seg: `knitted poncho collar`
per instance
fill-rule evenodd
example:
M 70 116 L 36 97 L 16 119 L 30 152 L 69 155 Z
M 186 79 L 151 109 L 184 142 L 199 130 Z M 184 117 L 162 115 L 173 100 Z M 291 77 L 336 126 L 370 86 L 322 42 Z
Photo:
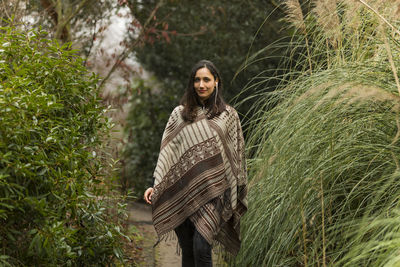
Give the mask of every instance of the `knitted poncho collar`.
M 152 197 L 153 223 L 156 231 L 160 238 L 174 229 L 188 218 L 192 221 L 199 232 L 210 244 L 215 241 L 223 245 L 230 252 L 236 256 L 240 248 L 239 227 L 240 219 L 247 209 L 246 197 L 247 193 L 247 177 L 245 168 L 244 143 L 240 122 L 236 111 L 228 105 L 225 111 L 211 119 L 207 118 L 205 110 L 198 108 L 196 120 L 192 123 L 185 122 L 181 115 L 184 106 L 178 106 L 173 110 L 163 134 L 159 156 L 154 174 L 154 193 Z

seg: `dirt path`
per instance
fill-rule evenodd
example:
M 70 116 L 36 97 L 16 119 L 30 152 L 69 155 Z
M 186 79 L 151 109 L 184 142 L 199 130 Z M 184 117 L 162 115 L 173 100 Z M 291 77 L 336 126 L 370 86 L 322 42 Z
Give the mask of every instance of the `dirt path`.
M 144 204 L 135 202 L 128 205 L 129 222 L 136 226 L 143 236 L 143 252 L 144 260 L 138 265 L 141 267 L 181 267 L 181 256 L 177 254 L 177 241 L 175 236 L 175 240 L 161 241 L 154 249 L 154 245 L 158 239 L 152 223 L 151 206 Z M 213 251 L 213 267 L 228 267 Z
M 151 209 L 152 208 L 148 205 L 136 202 L 129 205 L 129 222 L 135 225 L 141 232 L 144 238 L 143 247 L 144 261 L 139 265 L 142 267 L 179 267 L 181 264 L 181 258 L 176 252 L 176 247 L 177 241 L 173 240 L 160 242 L 155 248 L 153 247 L 157 240 L 157 236 L 152 224 Z

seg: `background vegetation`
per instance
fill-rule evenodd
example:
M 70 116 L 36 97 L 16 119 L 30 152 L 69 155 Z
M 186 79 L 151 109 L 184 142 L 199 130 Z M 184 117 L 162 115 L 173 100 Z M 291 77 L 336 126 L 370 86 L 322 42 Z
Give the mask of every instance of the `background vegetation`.
M 136 92 L 131 100 L 131 107 L 127 119 L 125 130 L 128 139 L 124 151 L 123 167 L 123 172 L 121 177 L 123 188 L 133 188 L 133 192 L 141 198 L 146 188 L 154 182 L 152 174 L 154 170 L 156 160 L 157 160 L 160 147 L 160 142 L 158 134 L 162 134 L 165 127 L 164 122 L 169 119 L 171 103 L 176 102 L 176 96 L 163 93 L 152 89 L 157 86 L 157 82 L 149 80 L 138 79 L 132 85 L 132 90 Z
M 399 262 L 399 140 L 400 132 L 399 103 L 400 83 L 398 79 L 399 57 L 399 1 L 358 0 L 274 1 L 238 1 L 134 0 L 108 1 L 77 0 L 31 1 L 9 0 L 0 4 L 0 122 L 0 265 L 11 266 L 100 266 L 126 263 L 122 245 L 125 240 L 123 226 L 125 203 L 114 189 L 116 161 L 111 159 L 120 153 L 108 135 L 111 124 L 102 105 L 108 103 L 120 114 L 118 123 L 124 128 L 126 139 L 121 138 L 124 147 L 120 180 L 125 189 L 133 187 L 137 195 L 142 195 L 143 189 L 151 184 L 162 132 L 171 110 L 177 103 L 186 85 L 190 67 L 200 59 L 206 58 L 215 62 L 223 75 L 226 100 L 237 106 L 245 123 L 250 171 L 249 211 L 243 221 L 243 247 L 233 266 L 396 266 Z M 122 9 L 129 10 L 128 26 L 120 43 L 122 49 L 104 59 L 105 74 L 100 80 L 90 75 L 88 69 L 96 69 L 97 61 L 90 61 L 94 45 L 109 23 L 108 19 Z M 123 76 L 129 87 L 115 86 L 113 99 L 100 98 L 111 74 L 118 70 L 138 74 L 126 63 L 133 55 L 151 76 Z M 21 29 L 22 22 L 26 28 L 36 28 L 40 25 L 49 32 Z
M 82 31 L 93 30 L 100 21 L 107 19 L 110 14 L 110 10 L 113 6 L 113 2 L 108 0 L 97 1 L 91 0 L 28 0 L 24 1 L 18 0 L 11 0 L 0 4 L 0 9 L 2 12 L 0 16 L 4 19 L 1 23 L 5 25 L 9 24 L 12 20 L 21 20 L 28 21 L 35 25 L 40 25 L 49 30 L 49 35 L 63 43 L 73 41 L 75 45 L 78 35 L 82 36 Z M 28 18 L 23 16 L 28 16 Z
M 189 1 L 185 0 L 153 1 L 144 1 L 128 0 L 127 4 L 140 24 L 144 24 L 149 15 L 157 6 L 156 21 L 153 26 L 149 28 L 145 44 L 136 50 L 136 56 L 138 60 L 148 71 L 152 72 L 157 81 L 152 83 L 153 92 L 149 92 L 145 83 L 138 87 L 134 85 L 132 89 L 131 109 L 127 119 L 126 130 L 129 136 L 129 141 L 125 148 L 123 181 L 128 187 L 133 185 L 137 194 L 141 196 L 144 189 L 153 184 L 153 173 L 157 159 L 162 132 L 166 123 L 165 117 L 177 106 L 187 84 L 191 68 L 198 60 L 207 59 L 213 61 L 220 70 L 224 83 L 224 96 L 229 103 L 236 104 L 234 97 L 241 93 L 241 98 L 255 93 L 260 88 L 255 83 L 247 92 L 241 92 L 250 79 L 263 72 L 262 77 L 274 74 L 277 70 L 282 56 L 285 52 L 285 48 L 276 46 L 270 49 L 265 49 L 258 55 L 265 60 L 259 64 L 252 64 L 240 72 L 241 67 L 247 56 L 282 38 L 289 38 L 289 33 L 281 28 L 286 22 L 278 20 L 283 17 L 282 8 L 273 1 L 228 1 L 224 0 L 212 1 Z M 251 100 L 240 106 L 239 112 L 245 114 L 252 104 Z M 276 80 L 270 80 L 271 89 L 276 84 Z M 139 101 L 141 115 L 137 117 Z
M 33 30 L 26 32 L 9 27 L 2 27 L 0 31 L 0 215 L 0 266 L 104 266 L 123 259 L 121 247 L 123 235 L 119 220 L 115 218 L 123 209 L 123 204 L 114 206 L 114 219 L 110 218 L 109 205 L 112 191 L 109 168 L 113 163 L 102 143 L 112 125 L 104 115 L 105 111 L 98 96 L 97 77 L 89 75 L 80 58 L 68 45 L 60 46 L 58 42 L 47 39 L 47 32 Z
M 399 114 L 400 86 L 398 78 L 399 58 L 399 48 L 398 13 L 399 1 L 356 1 L 345 0 L 329 1 L 322 0 L 313 2 L 310 12 L 305 13 L 298 1 L 292 0 L 285 3 L 289 18 L 296 30 L 293 40 L 288 46 L 297 51 L 303 51 L 303 56 L 287 65 L 302 67 L 302 72 L 290 72 L 282 78 L 280 89 L 263 95 L 254 107 L 248 146 L 255 151 L 250 166 L 249 210 L 243 221 L 243 242 L 240 254 L 232 265 L 245 266 L 398 266 L 400 259 L 398 254 L 399 234 L 399 159 L 399 143 L 400 129 Z

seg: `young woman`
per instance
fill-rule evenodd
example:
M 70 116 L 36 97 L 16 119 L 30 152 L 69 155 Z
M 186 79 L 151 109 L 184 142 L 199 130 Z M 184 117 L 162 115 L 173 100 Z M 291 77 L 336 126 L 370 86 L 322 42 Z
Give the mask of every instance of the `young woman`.
M 240 217 L 247 211 L 246 192 L 247 179 L 244 154 L 244 141 L 241 126 L 237 112 L 222 99 L 222 81 L 218 71 L 212 62 L 203 60 L 193 66 L 186 91 L 181 100 L 181 105 L 174 109 L 166 126 L 162 139 L 159 157 L 154 174 L 154 187 L 148 188 L 144 194 L 145 201 L 152 205 L 154 226 L 160 238 L 171 231 L 175 230 L 182 253 L 182 267 L 194 266 L 198 267 L 212 266 L 211 251 L 213 244 L 218 243 L 222 245 L 235 256 L 240 249 L 239 226 Z

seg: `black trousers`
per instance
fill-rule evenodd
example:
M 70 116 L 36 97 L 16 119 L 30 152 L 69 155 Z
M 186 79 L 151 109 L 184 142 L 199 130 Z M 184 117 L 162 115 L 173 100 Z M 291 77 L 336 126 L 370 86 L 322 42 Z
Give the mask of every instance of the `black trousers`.
M 182 267 L 212 267 L 212 250 L 211 246 L 202 236 L 196 229 L 190 219 L 186 219 L 186 220 L 174 230 L 177 235 L 179 244 L 181 248 L 182 252 Z

